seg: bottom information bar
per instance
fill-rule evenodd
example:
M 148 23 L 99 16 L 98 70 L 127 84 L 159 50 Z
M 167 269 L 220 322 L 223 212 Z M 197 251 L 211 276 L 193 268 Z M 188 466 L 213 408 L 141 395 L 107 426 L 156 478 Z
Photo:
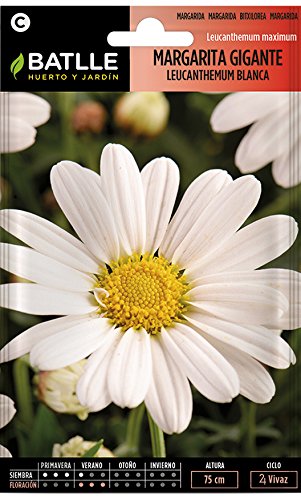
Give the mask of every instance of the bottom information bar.
M 274 460 L 267 458 L 229 458 L 225 459 L 215 458 L 168 458 L 164 459 L 142 458 L 119 458 L 67 458 L 63 459 L 43 458 L 0 458 L 1 471 L 0 484 L 0 492 L 119 492 L 159 491 L 164 492 L 218 492 L 238 492 L 275 491 L 292 492 L 301 491 L 299 484 L 300 464 L 300 458 L 286 458 Z

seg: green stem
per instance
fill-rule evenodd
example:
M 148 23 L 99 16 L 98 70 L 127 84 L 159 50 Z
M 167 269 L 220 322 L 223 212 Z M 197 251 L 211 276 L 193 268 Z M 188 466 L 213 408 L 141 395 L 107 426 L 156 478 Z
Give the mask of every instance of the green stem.
M 149 424 L 151 441 L 153 457 L 166 457 L 166 454 L 164 436 L 163 432 L 157 425 L 153 420 L 149 412 L 147 412 Z
M 246 456 L 251 457 L 256 457 L 256 404 L 247 401 L 241 400 L 242 422 L 242 440 L 245 444 L 245 452 Z
M 86 135 L 82 137 L 82 143 L 86 146 L 83 148 L 83 155 L 85 155 L 85 157 L 82 161 L 84 162 L 86 166 L 95 171 L 99 170 L 99 146 L 97 149 L 94 147 L 94 143 L 93 139 L 90 134 L 86 134 Z
M 256 405 L 253 403 L 249 403 L 247 416 L 248 428 L 247 436 L 248 444 L 249 455 L 252 457 L 256 456 Z
M 13 369 L 14 382 L 17 404 L 18 415 L 20 420 L 28 430 L 32 427 L 34 415 L 32 404 L 32 397 L 28 364 L 21 358 L 14 362 Z
M 133 457 L 140 456 L 139 452 L 139 448 L 141 429 L 145 408 L 144 403 L 136 408 L 132 409 L 129 416 L 128 421 L 125 441 L 118 446 L 114 451 L 114 455 L 122 457 Z
M 128 422 L 127 432 L 126 439 L 126 443 L 130 453 L 130 456 L 136 456 L 139 452 L 139 447 L 141 428 L 143 418 L 145 410 L 144 402 L 141 405 L 131 411 Z
M 73 132 L 72 134 L 70 119 L 75 100 L 75 96 L 74 92 L 67 92 L 63 93 L 57 93 L 59 112 L 60 110 L 61 122 L 61 141 L 63 145 L 63 151 L 66 158 L 72 160 L 74 155 L 73 140 Z

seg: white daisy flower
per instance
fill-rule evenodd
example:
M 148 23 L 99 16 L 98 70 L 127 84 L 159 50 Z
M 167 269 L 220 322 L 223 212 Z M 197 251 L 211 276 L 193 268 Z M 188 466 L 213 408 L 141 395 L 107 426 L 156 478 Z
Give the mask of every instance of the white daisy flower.
M 224 133 L 252 125 L 238 146 L 235 157 L 235 163 L 242 173 L 255 172 L 272 161 L 272 173 L 276 183 L 285 188 L 297 185 L 301 182 L 300 158 L 301 154 L 301 138 L 299 125 L 301 105 L 300 92 L 237 92 L 228 95 L 216 106 L 211 117 L 211 124 L 214 131 Z
M 283 253 L 291 246 L 297 234 L 297 225 L 291 217 L 280 215 L 271 216 L 239 229 L 256 206 L 260 196 L 260 183 L 251 175 L 233 181 L 226 171 L 213 170 L 203 173 L 189 187 L 169 224 L 179 185 L 179 169 L 170 158 L 158 158 L 148 163 L 140 173 L 133 156 L 121 145 L 109 145 L 104 148 L 101 159 L 101 175 L 70 161 L 64 161 L 52 167 L 51 182 L 54 195 L 81 241 L 48 221 L 29 213 L 17 210 L 2 210 L 0 222 L 2 227 L 31 247 L 1 244 L 1 267 L 35 283 L 13 283 L 2 285 L 0 303 L 4 307 L 31 314 L 63 316 L 34 326 L 13 339 L 0 353 L 1 361 L 8 361 L 30 352 L 31 364 L 41 370 L 55 370 L 89 357 L 77 386 L 77 394 L 81 404 L 93 411 L 99 411 L 112 402 L 122 407 L 134 408 L 144 401 L 154 421 L 166 433 L 181 432 L 188 426 L 192 413 L 192 397 L 189 381 L 207 398 L 218 403 L 230 402 L 239 392 L 255 402 L 264 403 L 270 400 L 275 390 L 273 381 L 263 364 L 286 369 L 295 359 L 293 352 L 279 334 L 283 328 L 296 328 L 300 323 L 300 304 L 293 301 L 292 287 L 300 277 L 296 272 L 283 269 L 255 270 Z
M 0 92 L 0 98 L 1 102 L 0 111 L 1 129 L 2 129 L 0 149 L 0 153 L 11 153 L 20 151 L 28 148 L 35 142 L 36 132 L 36 127 L 45 123 L 50 118 L 50 105 L 46 100 L 34 94 L 21 92 L 10 93 L 6 92 Z
M 0 394 L 0 430 L 4 427 L 11 421 L 14 416 L 16 412 L 16 409 L 15 409 L 13 400 L 7 396 L 2 394 Z M 1 445 L 0 446 L 0 458 L 6 457 L 10 457 L 12 456 L 8 449 Z

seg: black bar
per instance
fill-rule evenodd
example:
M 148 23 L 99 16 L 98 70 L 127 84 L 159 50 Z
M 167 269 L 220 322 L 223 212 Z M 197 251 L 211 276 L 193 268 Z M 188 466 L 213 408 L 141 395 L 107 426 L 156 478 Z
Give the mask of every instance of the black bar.
M 69 458 L 62 459 L 52 458 L 1 458 L 0 463 L 1 470 L 0 485 L 0 492 L 74 492 L 151 492 L 190 492 L 194 493 L 207 492 L 254 492 L 259 491 L 276 492 L 300 492 L 299 478 L 300 470 L 300 458 L 282 458 L 278 459 L 262 458 L 169 458 L 163 459 L 141 458 L 102 458 Z
M 111 47 L 107 41 L 107 35 L 112 31 L 129 31 L 129 24 L 130 8 L 126 6 L 55 7 L 39 6 L 30 7 L 22 5 L 15 7 L 1 6 L 1 37 L 2 45 L 1 58 L 2 76 L 1 89 L 5 91 L 47 91 L 51 92 L 60 91 L 108 91 L 113 92 L 129 90 L 129 82 L 130 68 L 129 55 L 130 51 L 128 47 Z M 53 52 L 62 66 L 62 70 L 50 65 L 49 69 L 29 70 L 29 53 L 40 53 L 42 58 L 41 62 L 44 66 Z M 100 70 L 90 69 L 92 65 L 99 67 L 104 65 L 104 53 L 117 53 L 116 60 L 117 70 Z M 19 14 L 22 26 L 22 14 L 27 15 L 31 23 L 25 31 L 18 32 L 12 27 L 13 17 Z M 70 69 L 65 69 L 66 56 L 60 56 L 61 53 L 74 53 L 68 60 Z M 22 53 L 22 58 L 15 73 L 11 64 L 19 58 Z M 88 70 L 79 70 L 76 66 L 88 66 Z M 92 61 L 90 53 L 94 54 Z

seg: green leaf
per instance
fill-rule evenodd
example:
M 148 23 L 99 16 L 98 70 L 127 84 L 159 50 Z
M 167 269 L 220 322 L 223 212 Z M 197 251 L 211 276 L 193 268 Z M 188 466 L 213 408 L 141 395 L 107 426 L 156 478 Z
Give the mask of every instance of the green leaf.
M 94 445 L 85 453 L 81 456 L 84 457 L 94 457 L 98 451 L 101 446 L 102 448 L 104 439 L 101 439 Z
M 40 403 L 33 422 L 31 432 L 27 434 L 28 440 L 28 447 L 27 456 L 36 457 L 50 457 L 52 453 L 53 444 L 67 441 L 67 436 L 65 430 L 60 425 L 57 415 L 44 405 Z
M 24 424 L 28 431 L 32 428 L 34 414 L 33 413 L 32 398 L 29 367 L 23 358 L 20 358 L 15 361 L 13 365 L 13 371 L 15 387 L 16 394 L 17 398 L 17 402 L 18 414 L 20 421 Z
M 12 63 L 10 67 L 11 74 L 12 72 L 14 77 L 17 80 L 16 75 L 23 67 L 24 65 L 24 58 L 22 53 L 20 53 L 20 54 Z

